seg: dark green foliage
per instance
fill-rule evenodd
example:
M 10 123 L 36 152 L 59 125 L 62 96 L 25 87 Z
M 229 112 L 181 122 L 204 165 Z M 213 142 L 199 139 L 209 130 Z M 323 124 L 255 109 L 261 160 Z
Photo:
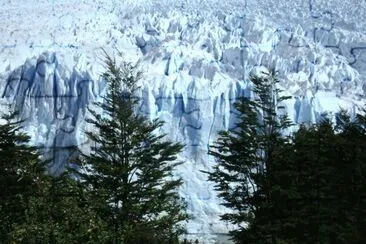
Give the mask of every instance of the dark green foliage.
M 298 191 L 300 195 L 297 205 L 299 219 L 306 219 L 306 221 L 299 221 L 299 230 L 297 238 L 305 243 L 364 243 L 366 237 L 363 230 L 366 204 L 365 193 L 366 183 L 364 179 L 366 172 L 366 158 L 364 154 L 366 136 L 363 121 L 364 116 L 360 115 L 353 121 L 342 111 L 340 116 L 341 122 L 335 127 L 330 121 L 326 120 L 308 128 L 302 127 L 294 136 L 294 147 L 296 151 L 293 163 L 298 166 Z
M 26 221 L 27 204 L 31 196 L 39 193 L 44 169 L 40 163 L 39 155 L 35 147 L 29 146 L 29 137 L 21 131 L 20 125 L 22 121 L 15 121 L 16 113 L 8 115 L 3 115 L 0 127 L 0 215 L 0 240 L 7 242 L 11 242 L 17 236 L 16 227 Z
M 216 189 L 227 207 L 232 209 L 233 213 L 222 215 L 223 219 L 239 226 L 237 230 L 231 233 L 234 241 L 238 243 L 310 243 L 328 244 L 339 243 L 365 243 L 366 237 L 364 229 L 366 216 L 366 158 L 365 154 L 366 144 L 366 116 L 358 114 L 353 121 L 343 110 L 339 114 L 336 126 L 326 119 L 315 125 L 303 126 L 295 133 L 285 137 L 283 132 L 290 124 L 286 117 L 279 116 L 277 103 L 282 99 L 276 99 L 278 90 L 271 88 L 270 82 L 262 77 L 252 77 L 256 97 L 252 102 L 245 98 L 236 106 L 241 115 L 237 128 L 226 132 L 220 132 L 217 142 L 211 149 L 210 154 L 216 158 L 217 164 L 208 179 L 216 183 Z
M 77 182 L 74 175 L 67 172 L 57 177 L 45 174 L 46 161 L 42 163 L 36 148 L 28 145 L 29 137 L 21 132 L 20 122 L 14 122 L 15 115 L 5 116 L 6 123 L 0 124 L 0 181 L 1 185 L 0 218 L 0 243 L 7 243 L 178 243 L 178 236 L 184 232 L 182 221 L 188 220 L 184 203 L 179 196 L 177 190 L 182 183 L 182 179 L 173 176 L 173 169 L 181 163 L 176 161 L 176 155 L 183 148 L 180 144 L 170 142 L 157 133 L 162 124 L 159 120 L 149 122 L 143 117 L 135 113 L 135 108 L 139 101 L 135 95 L 137 89 L 136 84 L 141 75 L 133 65 L 124 62 L 121 67 L 117 67 L 115 61 L 108 57 L 107 61 L 108 71 L 104 76 L 107 82 L 108 90 L 104 103 L 98 103 L 101 114 L 90 109 L 93 119 L 87 121 L 96 128 L 96 132 L 86 132 L 93 143 L 91 155 L 82 155 L 80 171 L 70 170 L 81 178 Z
M 281 132 L 291 125 L 286 116 L 278 116 L 278 111 L 281 110 L 280 103 L 287 98 L 278 96 L 279 90 L 275 87 L 278 80 L 273 71 L 261 76 L 254 76 L 250 78 L 254 86 L 255 98 L 251 100 L 244 98 L 235 105 L 241 116 L 236 128 L 229 131 L 220 132 L 218 140 L 211 148 L 209 153 L 217 159 L 217 164 L 214 168 L 213 172 L 209 172 L 209 180 L 216 183 L 216 188 L 225 205 L 235 211 L 222 215 L 222 219 L 239 226 L 238 230 L 231 233 L 235 241 L 246 243 L 270 243 L 278 234 L 277 225 L 274 221 L 277 208 L 275 204 L 276 192 L 271 188 L 274 180 L 273 171 L 276 163 L 285 163 L 280 160 L 288 153 L 284 150 L 276 150 L 276 146 L 288 144 L 287 138 L 281 136 Z
M 336 138 L 332 125 L 329 121 L 326 120 L 321 123 L 307 128 L 302 126 L 294 136 L 294 151 L 293 164 L 297 166 L 296 173 L 297 178 L 296 187 L 299 197 L 292 200 L 296 204 L 297 212 L 295 213 L 298 218 L 297 227 L 297 240 L 306 240 L 306 243 L 334 243 L 329 241 L 329 235 L 328 228 L 333 229 L 331 226 L 334 222 L 330 219 L 335 217 L 336 212 L 331 213 L 338 201 L 332 193 L 334 186 L 334 180 L 337 176 L 336 171 L 336 160 L 337 156 L 335 152 Z
M 108 243 L 176 243 L 179 235 L 183 233 L 184 229 L 180 223 L 188 218 L 185 212 L 185 205 L 181 200 L 177 192 L 178 187 L 182 184 L 182 179 L 172 177 L 173 169 L 180 163 L 176 162 L 176 155 L 182 150 L 182 145 L 168 141 L 164 136 L 155 134 L 163 124 L 156 120 L 150 122 L 145 118 L 135 112 L 135 108 L 140 100 L 136 97 L 137 83 L 141 76 L 137 68 L 129 63 L 123 62 L 121 66 L 117 65 L 115 60 L 107 56 L 107 71 L 104 75 L 107 86 L 107 92 L 103 103 L 96 103 L 99 110 L 89 110 L 93 117 L 87 121 L 97 129 L 86 133 L 93 144 L 91 153 L 82 155 L 81 164 L 84 170 L 79 172 L 80 176 L 93 203 L 93 207 L 100 217 L 108 227 Z
M 27 204 L 26 221 L 21 225 L 17 226 L 17 230 L 21 243 L 96 243 L 101 242 L 102 231 L 105 227 L 102 222 L 95 214 L 92 210 L 81 185 L 66 173 L 59 176 L 45 176 L 41 191 L 38 195 L 31 196 Z
M 338 157 L 342 163 L 342 166 L 339 170 L 341 177 L 339 182 L 338 180 L 338 196 L 341 195 L 342 203 L 341 216 L 346 220 L 348 231 L 348 238 L 351 237 L 353 241 L 352 243 L 364 243 L 366 239 L 366 233 L 364 227 L 366 224 L 366 145 L 366 110 L 364 109 L 361 114 L 358 114 L 355 120 L 347 123 L 348 118 L 345 119 L 346 123 L 343 124 L 342 132 L 339 133 L 340 139 L 340 145 L 342 148 L 343 154 Z
M 1 187 L 0 196 L 0 243 L 96 243 L 98 239 L 95 235 L 100 233 L 97 219 L 87 204 L 87 200 L 79 183 L 66 174 L 57 177 L 45 174 L 47 161 L 42 161 L 37 149 L 33 146 L 29 146 L 29 137 L 21 131 L 20 125 L 23 121 L 16 121 L 16 114 L 4 115 L 3 123 L 0 126 L 0 183 Z

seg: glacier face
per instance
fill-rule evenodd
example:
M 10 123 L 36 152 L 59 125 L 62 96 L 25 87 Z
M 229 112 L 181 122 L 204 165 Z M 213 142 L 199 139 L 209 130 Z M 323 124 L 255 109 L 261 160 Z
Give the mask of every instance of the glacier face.
M 49 149 L 56 148 L 54 171 L 60 171 L 71 147 L 76 144 L 87 150 L 88 142 L 83 133 L 88 127 L 84 120 L 86 108 L 104 92 L 104 84 L 99 75 L 103 72 L 103 48 L 111 54 L 117 49 L 123 52 L 125 59 L 139 63 L 145 74 L 141 82 L 140 95 L 142 99 L 139 111 L 151 119 L 160 118 L 166 122 L 162 129 L 172 140 L 183 142 L 186 146 L 180 157 L 185 163 L 175 172 L 186 181 L 180 192 L 188 202 L 189 211 L 195 218 L 187 224 L 190 234 L 225 233 L 232 227 L 219 221 L 218 215 L 227 210 L 220 206 L 212 186 L 200 170 L 208 170 L 214 162 L 207 154 L 208 146 L 214 141 L 218 130 L 230 128 L 235 122 L 235 111 L 231 104 L 240 96 L 251 96 L 251 85 L 247 80 L 250 73 L 259 66 L 276 66 L 280 73 L 281 82 L 279 86 L 284 90 L 284 94 L 294 96 L 286 104 L 288 115 L 297 123 L 313 123 L 326 114 L 331 117 L 341 107 L 354 112 L 364 104 L 366 67 L 366 3 L 354 0 L 347 4 L 340 0 L 276 1 L 235 0 L 221 1 L 213 0 L 199 1 L 149 0 L 122 1 L 104 0 L 85 1 L 67 0 L 51 1 L 9 0 L 0 7 L 1 34 L 0 39 L 0 86 L 1 104 L 11 103 L 20 110 L 22 118 L 26 118 L 25 128 L 30 134 L 34 142 Z

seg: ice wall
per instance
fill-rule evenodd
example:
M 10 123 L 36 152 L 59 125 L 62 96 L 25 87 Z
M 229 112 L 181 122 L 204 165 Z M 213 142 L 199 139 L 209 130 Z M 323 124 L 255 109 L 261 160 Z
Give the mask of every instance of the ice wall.
M 4 102 L 12 105 L 14 109 L 20 112 L 21 118 L 26 120 L 25 125 L 25 130 L 33 136 L 33 140 L 42 148 L 47 151 L 52 151 L 55 161 L 53 165 L 53 170 L 59 172 L 68 156 L 70 147 L 74 145 L 79 145 L 83 143 L 77 136 L 79 131 L 79 124 L 83 122 L 86 108 L 99 94 L 97 83 L 92 80 L 88 71 L 82 72 L 75 69 L 69 69 L 64 63 L 60 63 L 55 53 L 45 53 L 36 58 L 27 59 L 23 65 L 16 69 L 2 76 L 2 85 L 0 91 Z
M 21 112 L 21 117 L 27 119 L 25 128 L 32 136 L 33 141 L 49 150 L 56 149 L 53 171 L 60 171 L 71 146 L 78 145 L 87 149 L 88 143 L 83 132 L 89 129 L 85 123 L 86 108 L 103 94 L 104 88 L 100 75 L 103 71 L 103 48 L 113 55 L 116 48 L 123 52 L 125 59 L 139 63 L 145 74 L 141 82 L 140 95 L 142 99 L 139 111 L 151 119 L 158 118 L 166 122 L 162 130 L 173 140 L 183 142 L 186 146 L 180 157 L 185 162 L 176 173 L 184 178 L 185 183 L 180 193 L 188 202 L 189 210 L 195 218 L 187 225 L 191 234 L 224 233 L 231 227 L 219 221 L 218 215 L 226 210 L 220 205 L 211 185 L 200 171 L 209 169 L 215 161 L 207 155 L 208 146 L 215 140 L 217 131 L 232 127 L 235 122 L 235 111 L 232 104 L 240 96 L 252 96 L 249 74 L 259 66 L 274 66 L 278 69 L 284 94 L 294 96 L 286 104 L 287 113 L 295 123 L 313 123 L 325 116 L 333 116 L 341 106 L 353 112 L 365 102 L 366 38 L 365 3 L 353 2 L 313 0 L 305 1 L 240 1 L 236 0 L 220 1 L 169 1 L 82 1 L 70 0 L 50 1 L 10 0 L 0 8 L 0 20 L 5 31 L 0 38 L 0 88 L 1 102 L 14 104 Z

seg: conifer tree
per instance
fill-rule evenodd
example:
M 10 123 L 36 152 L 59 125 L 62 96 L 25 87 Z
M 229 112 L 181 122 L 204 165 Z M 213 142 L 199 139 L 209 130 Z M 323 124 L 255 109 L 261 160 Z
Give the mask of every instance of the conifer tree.
M 177 190 L 182 183 L 182 179 L 173 177 L 173 169 L 181 163 L 176 161 L 177 155 L 182 150 L 182 145 L 178 143 L 173 143 L 166 139 L 164 135 L 158 135 L 157 130 L 162 126 L 162 122 L 155 120 L 151 122 L 146 118 L 136 113 L 136 107 L 140 99 L 135 95 L 138 89 L 137 82 L 141 77 L 141 73 L 138 68 L 130 63 L 124 62 L 120 65 L 107 54 L 106 62 L 107 70 L 103 76 L 107 85 L 107 91 L 103 103 L 95 103 L 99 111 L 90 109 L 91 117 L 87 122 L 94 126 L 95 131 L 88 131 L 87 135 L 93 144 L 90 154 L 83 154 L 80 161 L 82 169 L 78 172 L 89 193 L 95 209 L 98 214 L 107 224 L 109 232 L 107 236 L 108 243 L 174 243 L 178 241 L 178 236 L 183 233 L 184 229 L 181 222 L 187 219 L 184 203 L 179 196 Z
M 278 208 L 274 205 L 277 192 L 273 191 L 274 177 L 274 167 L 280 160 L 285 151 L 276 149 L 287 143 L 287 138 L 282 136 L 282 131 L 290 126 L 290 122 L 285 115 L 279 115 L 280 103 L 287 98 L 279 95 L 279 90 L 275 87 L 279 81 L 274 71 L 270 71 L 259 76 L 252 76 L 250 80 L 254 86 L 255 99 L 242 98 L 240 102 L 235 105 L 240 115 L 236 128 L 220 132 L 217 141 L 211 148 L 209 153 L 215 157 L 217 164 L 209 174 L 209 180 L 214 182 L 219 195 L 224 201 L 224 205 L 232 209 L 232 213 L 222 215 L 222 219 L 239 226 L 236 231 L 230 232 L 237 243 L 273 243 L 279 238 L 280 232 L 277 228 L 276 215 Z
M 22 121 L 17 120 L 17 113 L 4 114 L 0 124 L 0 224 L 0 243 L 93 243 L 100 242 L 100 237 L 95 235 L 102 233 L 102 221 L 98 219 L 88 205 L 80 184 L 65 173 L 59 176 L 53 176 L 47 173 L 47 166 L 48 160 L 42 160 L 37 148 L 29 145 L 30 138 L 22 130 L 21 125 Z
M 288 159 L 286 165 L 289 170 L 282 173 L 285 180 L 280 181 L 278 187 L 291 187 L 294 194 L 282 200 L 287 200 L 289 209 L 295 210 L 286 212 L 286 225 L 290 225 L 292 230 L 287 232 L 285 236 L 288 243 L 364 243 L 365 237 L 363 229 L 366 203 L 365 182 L 363 175 L 366 175 L 366 158 L 362 152 L 365 147 L 365 128 L 361 118 L 365 116 L 358 115 L 356 120 L 352 121 L 346 113 L 340 112 L 337 127 L 328 119 L 324 119 L 317 124 L 309 126 L 302 126 L 293 136 L 289 148 L 292 148 L 286 156 Z M 275 177 L 280 177 L 278 170 Z
M 337 200 L 334 194 L 334 186 L 337 176 L 337 155 L 335 150 L 337 147 L 337 136 L 331 122 L 326 119 L 317 124 L 307 127 L 301 126 L 298 132 L 294 133 L 293 142 L 294 153 L 293 162 L 297 167 L 296 178 L 297 178 L 296 187 L 299 196 L 292 201 L 296 204 L 297 211 L 295 214 L 297 218 L 296 226 L 297 230 L 295 238 L 297 242 L 310 243 L 335 243 L 331 239 L 331 233 L 335 228 L 336 221 L 332 221 L 335 213 L 334 211 L 337 204 Z
M 41 162 L 36 148 L 29 145 L 30 137 L 20 130 L 22 121 L 16 121 L 16 113 L 2 115 L 0 123 L 0 209 L 0 238 L 1 242 L 8 243 L 18 240 L 14 239 L 19 235 L 17 227 L 26 221 L 26 213 L 28 209 L 28 204 L 32 195 L 37 195 L 39 191 L 42 180 L 42 176 L 45 170 Z
M 349 201 L 348 210 L 352 210 L 352 224 L 354 232 L 347 232 L 352 234 L 353 242 L 360 244 L 366 240 L 366 233 L 364 227 L 366 224 L 366 153 L 365 155 L 366 147 L 366 107 L 356 117 L 355 122 L 350 124 L 351 125 L 344 129 L 341 135 L 345 142 L 345 146 L 349 149 L 348 154 L 344 156 L 352 164 L 351 169 L 352 174 L 344 184 L 350 188 L 346 189 L 349 194 Z M 349 164 L 344 167 L 347 167 L 349 173 Z M 354 140 L 350 140 L 351 137 Z
M 96 216 L 95 212 L 91 208 L 84 190 L 81 184 L 70 176 L 67 172 L 57 176 L 45 175 L 41 188 L 37 195 L 30 196 L 27 207 L 25 222 L 16 227 L 18 234 L 17 239 L 24 243 L 105 243 L 103 232 L 105 226 L 102 220 Z
M 362 243 L 365 239 L 363 228 L 365 221 L 366 196 L 365 192 L 366 182 L 364 176 L 366 173 L 366 155 L 363 153 L 366 147 L 365 111 L 358 115 L 353 119 L 344 111 L 339 111 L 337 118 L 337 126 L 331 125 L 334 136 L 327 141 L 323 147 L 328 148 L 328 153 L 322 156 L 324 163 L 319 163 L 317 167 L 318 171 L 313 173 L 316 175 L 323 180 L 322 185 L 315 188 L 324 196 L 326 201 L 321 203 L 323 211 L 327 210 L 328 215 L 323 220 L 323 222 L 318 224 L 320 227 L 319 235 L 328 238 L 323 241 L 325 243 Z M 323 123 L 317 126 L 317 132 L 320 136 L 324 134 Z

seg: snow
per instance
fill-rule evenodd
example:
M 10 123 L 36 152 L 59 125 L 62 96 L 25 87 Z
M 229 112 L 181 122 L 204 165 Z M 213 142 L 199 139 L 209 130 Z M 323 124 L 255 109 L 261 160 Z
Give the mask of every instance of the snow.
M 201 171 L 209 169 L 215 161 L 207 155 L 208 145 L 214 141 L 218 130 L 230 128 L 235 122 L 235 113 L 232 104 L 240 95 L 251 96 L 251 85 L 247 80 L 251 71 L 262 65 L 278 67 L 282 81 L 279 85 L 285 95 L 294 96 L 286 104 L 288 114 L 296 123 L 314 123 L 326 114 L 332 117 L 341 107 L 355 113 L 365 102 L 366 50 L 366 2 L 360 1 L 296 0 L 292 1 L 262 0 L 229 0 L 225 1 L 213 0 L 198 1 L 194 0 L 133 0 L 122 1 L 104 0 L 0 0 L 0 88 L 1 102 L 14 104 L 21 112 L 22 117 L 28 119 L 25 125 L 34 142 L 47 148 L 57 148 L 57 159 L 52 170 L 59 171 L 62 167 L 62 162 L 67 156 L 67 148 L 72 145 L 78 145 L 87 151 L 88 143 L 83 133 L 89 127 L 84 121 L 87 106 L 100 97 L 105 88 L 100 76 L 103 71 L 103 48 L 112 55 L 118 49 L 124 53 L 124 59 L 134 62 L 139 62 L 145 74 L 141 82 L 141 95 L 143 99 L 139 111 L 152 119 L 158 117 L 166 122 L 161 132 L 167 133 L 170 139 L 184 143 L 186 148 L 179 158 L 185 162 L 175 173 L 183 178 L 185 182 L 180 194 L 188 201 L 189 211 L 195 218 L 188 223 L 188 231 L 197 237 L 225 233 L 232 227 L 220 221 L 218 215 L 228 210 L 221 206 L 212 186 Z

